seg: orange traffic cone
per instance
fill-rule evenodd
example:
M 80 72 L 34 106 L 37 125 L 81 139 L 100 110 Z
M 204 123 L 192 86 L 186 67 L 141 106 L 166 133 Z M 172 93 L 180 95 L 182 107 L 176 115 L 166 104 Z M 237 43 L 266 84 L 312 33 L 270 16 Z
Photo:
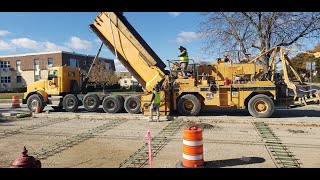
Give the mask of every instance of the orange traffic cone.
M 40 107 L 38 102 L 35 110 L 35 113 L 40 113 Z

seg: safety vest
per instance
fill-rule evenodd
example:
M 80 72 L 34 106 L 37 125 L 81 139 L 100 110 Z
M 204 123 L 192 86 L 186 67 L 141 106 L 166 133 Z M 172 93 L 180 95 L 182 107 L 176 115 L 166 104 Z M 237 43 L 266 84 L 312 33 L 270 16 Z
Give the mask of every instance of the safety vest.
M 181 54 L 186 53 L 185 56 L 181 57 L 180 58 L 180 62 L 187 62 L 188 64 L 189 61 L 188 54 L 185 49 Z
M 152 102 L 154 104 L 160 104 L 160 100 L 161 102 L 160 97 L 160 92 L 155 92 L 155 94 L 154 92 L 155 96 Z

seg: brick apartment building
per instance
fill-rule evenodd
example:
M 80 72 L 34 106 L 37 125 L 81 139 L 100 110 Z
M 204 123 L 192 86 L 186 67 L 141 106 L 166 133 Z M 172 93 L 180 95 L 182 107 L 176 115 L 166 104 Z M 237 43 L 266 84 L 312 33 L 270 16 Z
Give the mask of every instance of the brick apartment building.
M 72 67 L 79 67 L 82 72 L 87 72 L 95 56 L 74 53 L 62 51 L 57 51 L 55 52 L 36 53 L 28 54 L 24 54 L 4 56 L 0 56 L 0 91 L 11 91 L 16 88 L 20 88 L 25 87 L 30 83 L 43 79 L 47 78 L 48 68 L 66 65 Z M 104 61 L 106 62 L 106 70 L 110 70 L 115 71 L 115 67 L 113 59 L 99 58 L 99 62 Z
M 134 85 L 136 86 L 138 86 L 136 85 L 141 86 L 136 79 L 132 76 L 130 72 L 116 72 L 116 74 L 120 79 L 119 81 L 120 87 L 128 89 Z

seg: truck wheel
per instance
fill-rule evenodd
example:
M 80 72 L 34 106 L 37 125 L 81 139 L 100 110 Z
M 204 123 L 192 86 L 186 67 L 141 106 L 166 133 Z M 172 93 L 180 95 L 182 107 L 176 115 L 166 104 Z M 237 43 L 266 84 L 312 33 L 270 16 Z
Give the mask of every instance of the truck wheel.
M 40 108 L 40 112 L 42 112 L 45 106 L 45 104 L 41 98 L 38 94 L 34 94 L 30 96 L 27 100 L 27 105 L 29 110 L 33 112 L 35 112 L 37 106 L 39 103 Z
M 120 100 L 120 105 L 119 112 L 123 110 L 124 108 L 124 103 L 125 99 L 122 97 L 124 96 L 118 95 L 115 96 Z
M 66 95 L 63 99 L 63 107 L 66 111 L 71 112 L 73 112 L 77 110 L 78 108 L 78 104 L 79 104 L 78 100 L 76 96 L 72 94 L 70 94 Z
M 191 94 L 185 94 L 187 95 L 183 95 L 178 101 L 178 111 L 183 115 L 189 115 L 193 116 L 197 115 L 200 111 L 201 109 L 201 105 L 200 101 L 195 95 Z
M 141 112 L 140 107 L 141 107 L 140 98 L 137 96 L 128 96 L 125 100 L 124 105 L 125 109 L 128 113 L 135 114 L 139 113 Z
M 83 100 L 83 105 L 86 110 L 90 112 L 98 111 L 96 110 L 98 109 L 100 104 L 100 100 L 98 96 L 95 94 L 89 94 L 85 95 L 85 96 Z
M 121 106 L 120 105 L 121 103 L 120 99 L 115 96 L 111 96 L 113 95 L 105 97 L 102 103 L 103 107 L 103 110 L 108 113 L 115 113 L 119 112 Z
M 274 103 L 271 98 L 266 95 L 262 94 L 258 94 L 251 98 L 249 102 L 248 103 L 248 108 L 249 112 L 253 117 L 262 118 L 266 118 L 270 117 L 273 113 L 275 109 L 275 107 Z

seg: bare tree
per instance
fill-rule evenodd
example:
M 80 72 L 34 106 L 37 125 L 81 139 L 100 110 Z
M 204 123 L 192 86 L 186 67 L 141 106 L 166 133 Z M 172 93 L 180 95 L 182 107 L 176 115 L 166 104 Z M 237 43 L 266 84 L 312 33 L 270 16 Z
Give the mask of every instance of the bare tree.
M 238 55 L 244 56 L 245 52 L 259 52 L 264 49 L 268 49 L 276 45 L 279 46 L 284 46 L 297 45 L 298 42 L 305 38 L 309 38 L 310 39 L 319 37 L 320 27 L 320 13 L 316 12 L 211 12 L 209 13 L 201 13 L 205 20 L 201 22 L 199 31 L 205 43 L 205 50 L 209 55 L 217 51 L 222 52 L 227 51 L 235 56 L 241 57 Z M 268 53 L 264 59 L 268 65 Z
M 94 64 L 94 65 L 92 68 L 92 73 L 90 77 L 88 82 L 95 85 L 100 86 L 103 88 L 103 92 L 105 92 L 105 88 L 109 86 L 111 86 L 118 83 L 119 79 L 114 73 L 113 71 L 107 71 L 106 68 L 106 63 L 103 61 L 99 62 L 101 63 Z

